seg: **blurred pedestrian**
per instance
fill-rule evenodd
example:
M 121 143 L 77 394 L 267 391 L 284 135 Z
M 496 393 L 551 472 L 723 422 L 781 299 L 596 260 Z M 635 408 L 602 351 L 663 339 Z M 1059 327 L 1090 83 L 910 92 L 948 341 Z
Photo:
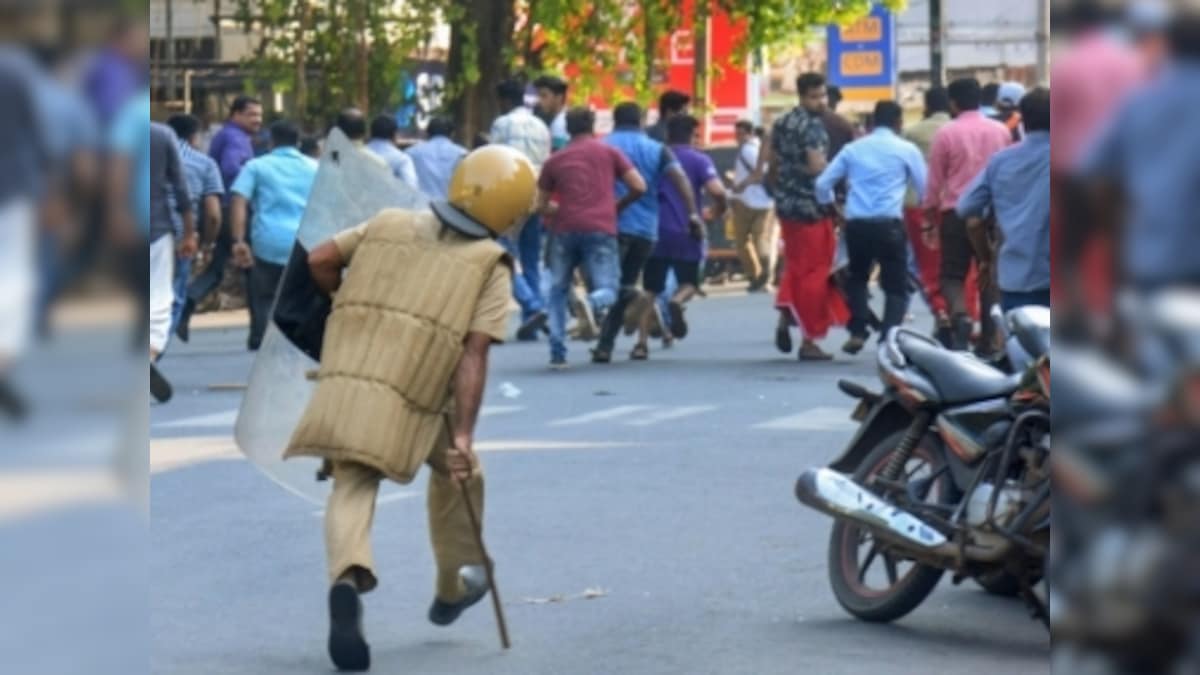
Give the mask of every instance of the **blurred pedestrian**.
M 980 262 L 979 275 L 990 280 L 995 274 L 1001 298 L 1001 306 L 1006 311 L 1025 305 L 1050 306 L 1050 91 L 1038 87 L 1023 97 L 1019 105 L 1026 132 L 1025 140 L 995 154 L 963 194 L 957 206 L 958 217 L 966 219 L 976 256 Z
M 688 114 L 691 97 L 683 92 L 671 89 L 661 94 L 658 101 L 658 118 L 655 123 L 647 128 L 646 133 L 650 138 L 661 143 L 668 143 L 667 127 L 669 120 L 673 117 Z
M 129 224 L 135 222 L 149 245 L 148 294 L 149 355 L 151 367 L 151 393 L 161 403 L 171 398 L 171 387 L 154 365 L 165 349 L 169 340 L 173 296 L 174 262 L 177 256 L 186 259 L 194 256 L 197 246 L 191 200 L 177 146 L 176 138 L 170 127 L 151 122 L 148 131 L 142 123 L 149 118 L 148 94 L 144 104 L 136 98 L 118 115 L 113 127 L 112 147 L 114 152 L 112 172 L 113 187 L 122 198 L 114 200 L 114 222 L 121 231 L 120 237 L 129 237 Z M 181 215 L 183 237 L 177 242 L 168 194 L 173 194 L 174 210 Z M 136 217 L 128 205 L 131 195 L 138 203 Z
M 516 233 L 511 233 L 498 239 L 518 263 L 518 268 L 513 280 L 514 298 L 521 307 L 522 323 L 516 334 L 519 341 L 533 341 L 546 326 L 548 319 L 545 300 L 542 293 L 540 272 L 543 230 L 539 214 L 533 213 Z M 489 134 L 490 142 L 514 148 L 529 160 L 536 172 L 540 172 L 551 151 L 552 144 L 549 128 L 524 105 L 525 87 L 520 81 L 508 80 L 497 86 L 497 94 L 503 114 L 494 121 Z
M 985 117 L 993 118 L 997 115 L 997 110 L 996 106 L 1001 85 L 997 82 L 990 82 L 982 86 L 980 111 Z
M 1010 132 L 1013 142 L 1019 142 L 1022 137 L 1020 102 L 1026 93 L 1026 88 L 1018 82 L 1005 82 L 1000 86 L 996 102 L 996 113 L 991 117 L 1004 125 Z
M 1172 286 L 1200 287 L 1200 230 L 1197 226 L 1197 215 L 1200 211 L 1200 134 L 1195 124 L 1180 123 L 1195 109 L 1200 89 L 1200 8 L 1180 4 L 1168 30 L 1169 61 L 1159 76 L 1131 94 L 1083 155 L 1075 169 L 1090 194 L 1082 216 L 1090 221 L 1088 226 L 1116 243 L 1118 278 L 1122 278 L 1135 289 L 1146 292 Z M 1057 118 L 1058 99 L 1053 110 Z
M 353 143 L 359 147 L 363 147 L 367 142 L 368 127 L 364 113 L 356 107 L 345 107 L 336 116 L 334 125 Z
M 232 187 L 231 224 L 235 262 L 246 271 L 247 302 L 251 321 L 247 347 L 252 351 L 259 349 L 269 321 L 269 313 L 286 265 L 291 256 L 295 240 L 318 168 L 318 163 L 300 153 L 297 147 L 300 136 L 299 128 L 289 121 L 279 121 L 270 126 L 272 149 L 269 153 L 248 163 Z M 247 220 L 250 209 L 254 212 L 247 239 Z
M 748 290 L 752 293 L 764 290 L 770 280 L 770 235 L 768 228 L 773 203 L 764 186 L 761 177 L 755 179 L 761 143 L 754 133 L 754 124 L 749 120 L 739 120 L 734 127 L 738 146 L 731 191 L 729 199 L 734 229 L 734 245 L 740 259 L 743 272 L 750 284 Z
M 880 266 L 879 282 L 886 298 L 880 341 L 890 329 L 902 323 L 908 308 L 908 242 L 903 220 L 903 206 L 906 193 L 910 187 L 918 194 L 924 194 L 927 172 L 924 159 L 918 147 L 900 136 L 904 111 L 893 101 L 880 101 L 875 105 L 872 133 L 845 146 L 816 181 L 818 200 L 825 205 L 834 204 L 834 186 L 845 179 L 850 184 L 845 209 L 845 238 L 849 261 L 849 272 L 846 286 L 851 312 L 849 325 L 850 337 L 842 349 L 848 354 L 856 354 L 863 348 L 868 337 L 868 283 L 875 264 Z
M 690 214 L 693 204 L 701 204 L 706 193 L 713 204 L 708 220 L 721 220 L 726 208 L 726 191 L 711 158 L 693 145 L 699 121 L 690 115 L 679 115 L 668 121 L 668 137 L 670 148 L 686 178 L 683 193 L 677 181 L 667 181 L 662 184 L 656 196 L 659 201 L 659 236 L 652 255 L 645 268 L 644 287 L 651 298 L 666 291 L 668 274 L 673 272 L 678 286 L 668 302 L 669 319 L 664 330 L 680 340 L 687 336 L 688 328 L 685 317 L 685 305 L 696 296 L 700 286 L 700 269 L 704 254 L 705 227 L 704 220 Z M 649 358 L 648 341 L 653 314 L 645 311 L 642 317 L 638 342 L 631 356 L 635 359 Z
M 222 225 L 208 259 L 207 268 L 193 279 L 188 288 L 188 297 L 177 323 L 177 329 L 184 334 L 189 334 L 190 319 L 196 308 L 206 297 L 220 286 L 231 251 L 231 220 L 229 208 L 232 187 L 245 164 L 255 157 L 252 138 L 262 127 L 263 109 L 259 100 L 246 96 L 238 96 L 232 102 L 228 119 L 210 142 L 209 154 L 217 163 L 226 192 L 222 200 Z
M 108 130 L 126 103 L 137 96 L 147 86 L 148 76 L 149 42 L 147 38 L 149 27 L 146 18 L 120 12 L 113 20 L 107 43 L 97 54 L 89 65 L 83 79 L 83 90 L 86 98 L 90 101 L 102 129 Z
M 702 231 L 704 227 L 687 176 L 669 148 L 647 136 L 642 127 L 642 110 L 635 102 L 622 102 L 613 109 L 614 129 L 604 142 L 620 151 L 633 165 L 645 183 L 645 189 L 639 198 L 618 214 L 618 240 L 620 273 L 618 298 L 605 319 L 597 347 L 593 350 L 592 359 L 594 363 L 607 363 L 611 361 L 615 341 L 624 324 L 627 309 L 636 317 L 641 317 L 653 302 L 653 296 L 647 297 L 641 291 L 640 284 L 643 270 L 652 253 L 659 234 L 659 192 L 669 181 L 681 195 L 686 214 L 695 229 Z M 623 180 L 615 185 L 616 196 L 622 198 L 629 189 Z M 672 330 L 686 332 L 686 325 L 672 325 Z
M 573 286 L 575 271 L 581 268 L 592 290 L 585 305 L 588 311 L 599 317 L 615 302 L 619 277 L 619 258 L 617 238 L 617 216 L 646 192 L 646 183 L 631 162 L 619 150 L 596 139 L 594 135 L 595 114 L 587 108 L 574 108 L 567 113 L 566 121 L 572 142 L 547 160 L 539 177 L 538 210 L 554 218 L 549 247 L 549 266 L 553 281 L 549 297 L 551 369 L 561 369 L 567 366 L 566 329 L 567 297 Z M 621 180 L 628 190 L 619 201 L 616 196 L 614 180 Z
M 221 198 L 225 192 L 219 168 L 213 159 L 199 151 L 200 133 L 200 121 L 192 115 L 178 114 L 169 118 L 167 124 L 174 131 L 178 150 L 191 199 L 191 211 L 200 235 L 202 248 L 213 245 L 221 226 Z M 192 266 L 192 259 L 180 257 L 175 260 L 174 289 L 171 329 L 184 343 L 190 339 L 187 327 L 179 324 L 186 301 Z M 176 216 L 176 236 L 182 236 L 182 221 Z
M 38 94 L 39 70 L 27 52 L 15 46 L 1 46 L 0 51 L 0 139 L 4 149 L 0 154 L 0 318 L 0 404 L 0 411 L 13 419 L 22 419 L 27 413 L 27 405 L 9 378 L 9 372 L 15 360 L 26 350 L 35 320 L 38 214 L 47 192 L 55 135 L 44 113 Z M 131 206 L 128 191 L 121 194 L 122 205 Z
M 985 167 L 991 156 L 1011 143 L 1010 131 L 1003 125 L 986 117 L 979 111 L 981 91 L 978 81 L 973 78 L 961 78 L 950 83 L 948 90 L 954 120 L 937 131 L 930 150 L 928 186 L 923 202 L 929 223 L 940 218 L 941 272 L 941 286 L 951 317 L 954 349 L 966 349 L 973 330 L 973 323 L 968 313 L 965 292 L 965 284 L 974 256 L 967 234 L 965 222 L 955 211 L 959 199 L 968 185 Z M 981 331 L 980 350 L 990 353 L 994 336 L 988 309 L 994 302 L 994 289 L 986 287 L 984 279 L 980 279 Z
M 825 78 L 817 73 L 806 73 L 797 78 L 799 105 L 775 121 L 770 134 L 770 143 L 760 154 L 756 175 L 766 175 L 782 230 L 786 263 L 775 304 L 780 314 L 776 329 L 776 345 L 784 354 L 792 351 L 790 327 L 793 322 L 800 327 L 803 342 L 798 355 L 802 359 L 826 360 L 833 357 L 815 343 L 826 337 L 831 327 L 844 324 L 850 315 L 840 292 L 831 284 L 830 277 L 837 245 L 832 213 L 817 200 L 815 180 L 826 167 L 829 138 L 822 121 L 826 98 Z
M 451 178 L 456 167 L 468 151 L 450 138 L 454 131 L 454 124 L 448 117 L 437 116 L 430 119 L 426 129 L 427 139 L 412 146 L 406 152 L 413 161 L 420 191 L 431 201 L 445 199 L 449 188 Z
M 396 178 L 414 190 L 419 189 L 415 168 L 412 159 L 399 148 L 396 142 L 396 135 L 398 131 L 398 126 L 394 118 L 389 115 L 378 115 L 371 123 L 371 139 L 365 147 L 385 161 Z
M 1052 185 L 1052 249 L 1056 252 L 1054 264 L 1055 278 L 1062 282 L 1062 315 L 1064 319 L 1074 309 L 1095 313 L 1110 310 L 1113 293 L 1113 271 L 1119 258 L 1114 232 L 1104 224 L 1111 219 L 1106 207 L 1092 217 L 1092 191 L 1070 179 L 1083 154 L 1102 130 L 1115 131 L 1111 118 L 1123 101 L 1145 76 L 1145 64 L 1136 52 L 1113 28 L 1122 16 L 1112 4 L 1098 0 L 1076 0 L 1055 21 L 1055 31 L 1062 34 L 1065 47 L 1055 54 L 1050 75 L 1054 90 L 1053 121 L 1054 137 L 1051 149 Z M 1138 97 L 1141 104 L 1152 99 Z M 1161 139 L 1161 131 L 1150 135 Z M 1186 109 L 1195 107 L 1189 102 Z
M 851 122 L 836 111 L 843 97 L 840 87 L 833 85 L 826 85 L 828 105 L 821 114 L 821 119 L 829 139 L 827 151 L 827 159 L 831 162 L 844 146 L 854 140 L 860 133 Z
M 322 151 L 321 140 L 314 136 L 304 136 L 301 140 L 299 147 L 300 152 L 306 156 L 319 161 Z
M 334 665 L 341 671 L 366 671 L 370 666 L 370 650 L 363 633 L 361 596 L 378 585 L 370 538 L 380 484 L 385 479 L 409 485 L 423 464 L 430 466 L 427 500 L 429 530 L 436 569 L 435 595 L 426 616 L 436 626 L 449 626 L 486 595 L 490 586 L 475 524 L 483 521 L 484 476 L 473 442 L 486 383 L 489 349 L 506 338 L 510 292 L 505 251 L 491 240 L 524 222 L 533 204 L 535 177 L 528 160 L 510 148 L 491 146 L 471 153 L 456 166 L 448 198 L 421 210 L 390 209 L 314 248 L 307 260 L 316 287 L 326 295 L 337 294 L 329 317 L 315 391 L 287 446 L 285 457 L 315 457 L 323 461 L 320 478 L 333 477 L 333 486 L 325 513 L 325 544 L 328 564 L 330 629 L 327 648 Z
M 552 149 L 556 151 L 566 146 L 571 139 L 569 132 L 566 126 L 566 99 L 568 88 L 567 83 L 557 76 L 545 75 L 534 80 L 534 86 L 537 92 L 539 112 L 547 119 L 552 141 Z
M 912 247 L 924 297 L 934 317 L 934 333 L 949 348 L 953 342 L 950 317 L 940 286 L 941 253 L 940 248 L 940 212 L 927 215 L 921 204 L 923 195 L 910 188 L 905 201 L 904 218 L 909 241 Z M 933 87 L 924 92 L 924 119 L 905 128 L 903 137 L 917 146 L 928 166 L 933 139 L 939 129 L 951 122 L 949 97 L 945 88 Z M 966 284 L 968 297 L 976 294 L 973 275 L 969 274 Z

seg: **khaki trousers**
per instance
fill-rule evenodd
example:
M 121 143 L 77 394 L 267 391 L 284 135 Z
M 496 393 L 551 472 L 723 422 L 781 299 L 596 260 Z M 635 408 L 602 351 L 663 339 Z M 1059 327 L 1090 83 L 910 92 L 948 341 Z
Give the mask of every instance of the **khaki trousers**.
M 333 490 L 326 509 L 325 534 L 331 584 L 351 572 L 361 592 L 368 592 L 377 586 L 370 536 L 379 484 L 384 477 L 374 468 L 352 462 L 338 462 L 333 465 Z M 480 565 L 484 562 L 475 539 L 460 488 L 447 469 L 447 443 L 439 442 L 426 461 L 430 469 L 427 504 L 430 534 L 437 570 L 436 595 L 442 601 L 455 602 L 466 592 L 458 575 L 461 566 Z M 481 468 L 477 467 L 467 486 L 481 523 L 483 515 L 484 480 Z
M 734 243 L 745 275 L 752 283 L 760 278 L 769 263 L 770 253 L 767 237 L 767 228 L 769 209 L 752 209 L 739 200 L 730 200 L 734 229 Z

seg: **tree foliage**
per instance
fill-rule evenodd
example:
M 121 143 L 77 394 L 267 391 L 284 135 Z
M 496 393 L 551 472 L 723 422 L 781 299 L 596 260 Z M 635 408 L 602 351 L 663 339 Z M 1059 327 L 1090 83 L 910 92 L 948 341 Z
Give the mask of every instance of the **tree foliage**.
M 375 110 L 397 103 L 397 79 L 409 55 L 427 41 L 439 19 L 444 0 L 409 0 L 401 4 L 387 0 L 236 0 L 236 17 L 245 28 L 258 30 L 262 38 L 255 55 L 246 61 L 253 80 L 268 83 L 277 90 L 295 94 L 304 119 L 328 119 L 344 106 L 355 104 Z
M 428 41 L 436 25 L 445 21 L 452 29 L 447 98 L 456 112 L 464 113 L 472 119 L 460 119 L 474 134 L 492 108 L 477 101 L 464 107 L 463 97 L 489 97 L 498 79 L 515 74 L 531 79 L 544 72 L 564 73 L 569 66 L 572 102 L 579 103 L 600 92 L 647 102 L 653 97 L 666 64 L 668 39 L 686 22 L 680 0 L 410 0 L 400 3 L 389 0 L 235 0 L 238 18 L 245 27 L 259 29 L 263 37 L 255 56 L 247 64 L 257 80 L 269 82 L 277 89 L 294 93 L 306 117 L 327 118 L 341 107 L 352 102 L 376 111 L 399 104 L 396 84 L 408 58 Z M 715 7 L 747 23 L 747 34 L 739 49 L 739 57 L 794 39 L 816 25 L 851 22 L 869 12 L 873 0 L 712 0 Z M 879 0 L 891 9 L 902 9 L 907 0 Z
M 814 26 L 833 24 L 848 24 L 870 13 L 873 4 L 880 4 L 895 12 L 907 7 L 907 0 L 757 0 L 750 2 L 739 0 L 715 0 L 717 6 L 736 20 L 746 20 L 748 30 L 747 37 L 739 47 L 742 54 L 755 52 L 761 48 L 775 46 L 794 39 L 796 35 L 804 34 Z

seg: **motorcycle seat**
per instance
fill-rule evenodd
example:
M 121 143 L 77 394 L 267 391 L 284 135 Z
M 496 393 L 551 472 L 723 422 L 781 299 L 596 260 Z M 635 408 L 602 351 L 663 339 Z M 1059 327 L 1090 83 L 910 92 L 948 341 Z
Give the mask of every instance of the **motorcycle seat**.
M 1034 306 L 1016 308 L 1009 313 L 1008 318 L 1011 331 L 1023 349 L 1036 359 L 1050 352 L 1051 330 L 1051 313 L 1049 308 Z
M 966 352 L 951 351 L 932 341 L 908 332 L 900 332 L 897 336 L 897 346 L 911 364 L 923 372 L 933 383 L 944 402 L 950 404 L 967 403 L 1010 395 L 1018 388 L 1021 378 L 1019 374 L 1007 375 L 980 359 Z

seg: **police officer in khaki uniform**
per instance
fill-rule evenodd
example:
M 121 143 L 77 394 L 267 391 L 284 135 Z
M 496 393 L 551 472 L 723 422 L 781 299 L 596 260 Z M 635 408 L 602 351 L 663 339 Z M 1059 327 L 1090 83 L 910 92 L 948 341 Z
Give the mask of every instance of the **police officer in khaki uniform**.
M 526 219 L 534 206 L 536 174 L 528 159 L 509 147 L 487 146 L 463 157 L 452 178 L 447 199 L 424 211 L 384 210 L 365 223 L 342 233 L 310 252 L 309 266 L 317 287 L 333 295 L 315 391 L 284 456 L 313 456 L 325 459 L 325 472 L 335 480 L 326 513 L 326 542 L 331 583 L 329 655 L 341 670 L 369 669 L 369 648 L 362 634 L 360 595 L 377 586 L 369 538 L 379 482 L 386 478 L 406 485 L 423 464 L 429 464 L 428 517 L 437 570 L 436 594 L 428 618 L 437 625 L 448 625 L 488 592 L 482 559 L 458 480 L 464 483 L 476 508 L 483 508 L 483 475 L 471 446 L 483 394 L 490 345 L 506 337 L 512 264 L 494 239 Z

